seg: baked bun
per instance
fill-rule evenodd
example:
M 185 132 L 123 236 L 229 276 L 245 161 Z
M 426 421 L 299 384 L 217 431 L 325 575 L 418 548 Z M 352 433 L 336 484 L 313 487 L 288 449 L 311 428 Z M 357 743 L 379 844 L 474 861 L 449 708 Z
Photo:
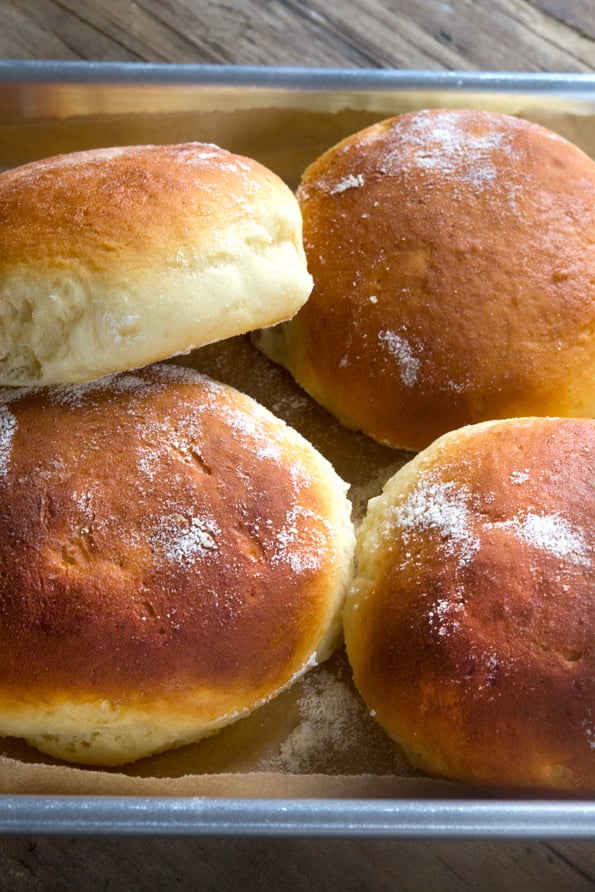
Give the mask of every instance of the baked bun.
M 253 160 L 235 155 L 213 145 L 191 144 L 96 149 L 49 158 L 0 174 L 0 383 L 9 385 L 58 384 L 84 381 L 151 363 L 291 316 L 306 300 L 312 287 L 303 252 L 300 211 L 293 193 L 276 175 Z
M 345 612 L 345 639 L 356 685 L 376 719 L 401 746 L 413 766 L 427 774 L 497 789 L 595 793 L 595 421 L 583 419 L 530 418 L 487 422 L 446 434 L 390 479 L 382 495 L 372 500 L 357 543 L 358 570 Z
M 297 194 L 302 209 L 306 254 L 315 285 L 310 299 L 292 321 L 258 335 L 255 341 L 267 355 L 286 366 L 305 389 L 344 423 L 390 446 L 419 451 L 447 430 L 489 419 L 528 415 L 591 416 L 595 413 L 595 163 L 569 142 L 540 126 L 509 116 L 476 110 L 431 110 L 411 113 L 381 122 L 348 138 L 321 156 L 306 170 Z
M 354 539 L 345 487 L 325 459 L 299 435 L 249 397 L 187 369 L 163 364 L 89 383 L 33 392 L 3 391 L 0 414 L 0 735 L 22 737 L 45 753 L 74 762 L 113 766 L 208 735 L 263 704 L 333 650 L 339 638 L 344 590 L 350 578 Z

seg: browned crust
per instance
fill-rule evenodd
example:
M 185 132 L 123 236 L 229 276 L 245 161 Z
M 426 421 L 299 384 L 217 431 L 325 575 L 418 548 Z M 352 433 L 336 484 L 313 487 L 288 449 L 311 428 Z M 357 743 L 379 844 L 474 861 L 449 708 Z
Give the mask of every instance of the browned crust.
M 238 393 L 186 369 L 164 365 L 82 386 L 14 396 L 1 405 L 3 430 L 13 434 L 3 440 L 4 473 L 0 478 L 0 701 L 19 703 L 109 700 L 149 707 L 157 700 L 174 712 L 188 702 L 200 703 L 200 690 L 219 691 L 223 705 L 235 704 L 239 710 L 271 694 L 302 668 L 333 625 L 340 602 L 338 585 L 348 563 L 349 533 L 332 525 L 339 515 L 336 486 L 312 457 L 303 442 L 291 437 L 282 423 Z
M 12 386 L 49 385 L 79 382 L 142 366 L 291 317 L 309 296 L 312 283 L 307 270 L 301 235 L 301 214 L 294 194 L 278 176 L 255 161 L 204 143 L 145 145 L 94 149 L 40 160 L 0 174 L 0 382 Z
M 346 640 L 358 688 L 387 731 L 402 744 L 412 763 L 426 773 L 499 788 L 553 789 L 589 793 L 595 792 L 595 600 L 593 592 L 595 529 L 593 478 L 595 455 L 595 421 L 537 419 L 499 422 L 449 434 L 404 470 L 391 492 L 392 520 L 367 535 L 382 542 L 374 559 L 367 545 L 366 578 L 346 617 Z
M 593 386 L 595 306 L 595 163 L 575 147 L 542 127 L 508 116 L 473 110 L 433 110 L 401 115 L 353 135 L 315 161 L 305 173 L 297 194 L 303 214 L 306 255 L 316 285 L 309 301 L 284 329 L 286 362 L 302 385 L 343 421 L 390 445 L 419 450 L 445 431 L 484 419 L 524 415 L 592 415 L 595 411 Z
M 187 244 L 200 251 L 200 238 L 209 242 L 212 232 L 222 231 L 240 213 L 247 216 L 252 201 L 257 208 L 261 201 L 274 200 L 286 189 L 278 177 L 253 159 L 239 156 L 211 144 L 187 143 L 183 144 L 103 148 L 61 155 L 26 164 L 0 174 L 0 271 L 23 265 L 37 266 L 65 277 L 83 269 L 112 276 L 115 264 L 125 266 L 142 256 L 145 267 L 165 255 L 169 244 L 174 252 Z

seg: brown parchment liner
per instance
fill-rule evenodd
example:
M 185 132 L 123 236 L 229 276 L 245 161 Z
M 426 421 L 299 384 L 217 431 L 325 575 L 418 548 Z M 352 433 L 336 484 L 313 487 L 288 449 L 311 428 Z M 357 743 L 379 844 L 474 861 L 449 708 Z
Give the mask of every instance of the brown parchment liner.
M 316 668 L 273 701 L 214 736 L 196 744 L 145 759 L 121 769 L 76 768 L 45 756 L 17 739 L 0 739 L 0 794 L 47 794 L 303 798 L 380 798 L 477 797 L 478 790 L 413 775 L 399 751 L 369 715 L 354 687 L 342 648 L 326 664 Z M 367 108 L 324 109 L 318 96 L 315 108 L 248 108 L 244 97 L 236 109 L 129 114 L 68 116 L 68 108 L 48 106 L 39 119 L 19 121 L 12 107 L 8 125 L 2 121 L 6 97 L 0 94 L 0 169 L 56 153 L 101 145 L 176 142 L 188 140 L 210 141 L 261 160 L 295 188 L 305 165 L 341 138 L 373 122 L 411 108 L 471 105 L 519 114 L 562 133 L 595 158 L 595 103 L 569 115 L 558 100 L 550 110 L 541 100 L 535 108 L 518 108 L 514 98 L 467 97 L 467 102 L 438 94 L 403 96 L 399 102 L 383 105 L 377 97 Z M 263 357 L 252 345 L 248 335 L 210 346 L 171 361 L 191 366 L 250 394 L 302 433 L 331 461 L 340 475 L 349 483 L 355 523 L 361 519 L 368 499 L 380 492 L 386 480 L 412 456 L 378 445 L 361 433 L 345 430 L 294 383 L 289 374 Z

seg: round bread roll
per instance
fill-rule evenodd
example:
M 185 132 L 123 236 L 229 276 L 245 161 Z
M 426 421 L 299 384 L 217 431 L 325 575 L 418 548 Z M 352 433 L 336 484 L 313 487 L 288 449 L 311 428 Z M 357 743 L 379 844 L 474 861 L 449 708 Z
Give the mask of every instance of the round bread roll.
M 448 430 L 489 419 L 528 415 L 592 416 L 595 407 L 595 163 L 567 141 L 540 126 L 509 116 L 477 110 L 426 110 L 388 119 L 348 138 L 321 156 L 305 171 L 297 194 L 302 210 L 306 254 L 315 285 L 312 296 L 292 321 L 257 335 L 256 342 L 267 355 L 288 368 L 303 387 L 347 426 L 359 429 L 386 445 L 417 451 Z
M 372 501 L 358 537 L 356 578 L 348 596 L 344 620 L 347 651 L 356 684 L 372 714 L 401 747 L 413 766 L 426 774 L 496 789 L 595 793 L 595 422 L 584 419 L 528 418 L 486 422 L 445 434 L 390 479 L 382 495 Z
M 306 300 L 313 286 L 304 258 L 300 210 L 294 195 L 279 177 L 253 160 L 232 154 L 214 145 L 188 144 L 95 149 L 41 160 L 0 174 L 0 384 L 25 385 L 75 383 L 143 365 L 290 317 Z
M 117 765 L 207 736 L 266 702 L 312 666 L 330 655 L 341 633 L 341 606 L 350 576 L 354 538 L 345 486 L 324 458 L 299 435 L 249 397 L 188 369 L 165 364 L 84 384 L 34 391 L 2 391 L 0 416 L 0 735 L 22 737 L 45 753 L 77 763 Z

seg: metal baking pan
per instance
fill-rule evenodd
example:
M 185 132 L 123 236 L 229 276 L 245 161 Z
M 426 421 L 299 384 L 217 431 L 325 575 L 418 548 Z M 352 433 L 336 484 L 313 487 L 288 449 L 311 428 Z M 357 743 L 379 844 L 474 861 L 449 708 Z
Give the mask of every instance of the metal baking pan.
M 0 61 L 0 169 L 59 152 L 104 145 L 196 139 L 215 141 L 230 149 L 255 156 L 294 184 L 297 172 L 324 149 L 360 126 L 399 112 L 421 107 L 483 107 L 527 116 L 544 122 L 555 120 L 558 129 L 588 151 L 595 151 L 595 75 L 262 68 L 230 66 L 193 66 L 115 63 Z M 482 798 L 470 792 L 468 797 L 401 798 L 248 798 L 240 796 L 50 795 L 13 794 L 0 796 L 0 834 L 88 834 L 407 838 L 554 838 L 595 839 L 595 802 L 529 798 Z

